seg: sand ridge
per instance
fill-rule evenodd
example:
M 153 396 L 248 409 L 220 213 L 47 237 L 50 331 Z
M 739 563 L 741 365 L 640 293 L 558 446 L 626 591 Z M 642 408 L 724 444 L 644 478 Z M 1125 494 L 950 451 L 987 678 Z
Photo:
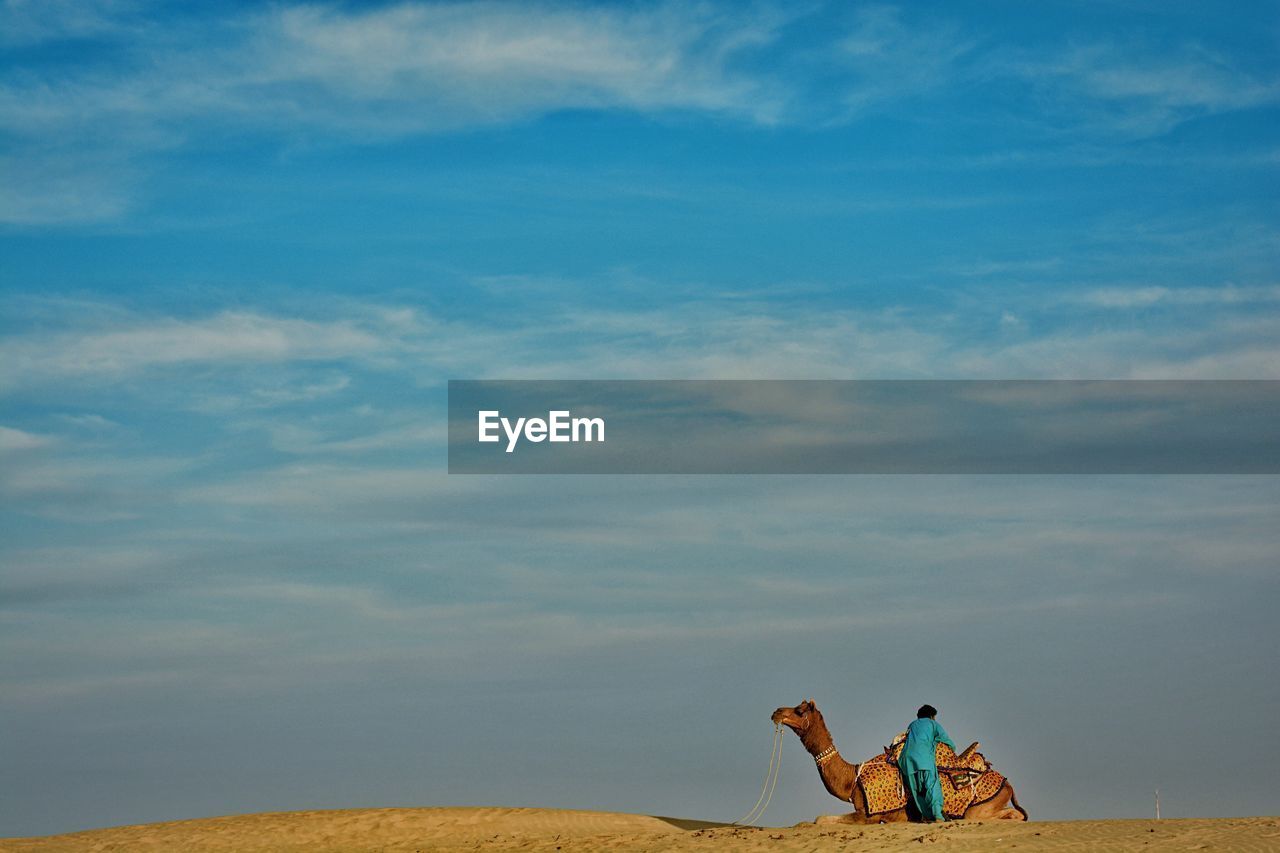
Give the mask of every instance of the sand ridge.
M 852 851 L 918 850 L 924 845 L 950 851 L 1097 851 L 1172 850 L 1280 851 L 1280 817 L 1042 822 L 957 822 L 934 826 L 899 824 L 874 826 L 802 825 L 786 828 L 746 828 L 641 815 L 573 810 L 474 807 L 470 808 L 396 808 L 254 814 L 122 827 L 35 838 L 0 839 L 0 853 L 154 853 L 158 851 L 195 851 L 251 853 L 307 851 L 314 853 L 363 853 L 367 851 L 702 851 L 778 851 L 784 853 L 839 850 Z

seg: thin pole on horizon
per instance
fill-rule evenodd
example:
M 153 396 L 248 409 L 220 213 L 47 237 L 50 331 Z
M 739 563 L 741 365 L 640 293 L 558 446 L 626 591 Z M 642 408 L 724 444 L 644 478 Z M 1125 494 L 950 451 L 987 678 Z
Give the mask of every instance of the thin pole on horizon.
M 1160 800 L 1160 793 L 1158 787 L 1155 791 L 1155 819 L 1161 819 Z

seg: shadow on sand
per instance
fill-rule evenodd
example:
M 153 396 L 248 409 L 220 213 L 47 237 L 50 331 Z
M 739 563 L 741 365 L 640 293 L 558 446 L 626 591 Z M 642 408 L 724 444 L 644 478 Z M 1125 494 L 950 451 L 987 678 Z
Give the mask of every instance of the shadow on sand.
M 654 819 L 660 820 L 672 826 L 682 830 L 691 831 L 713 828 L 727 827 L 733 825 L 726 823 L 695 820 L 652 815 Z

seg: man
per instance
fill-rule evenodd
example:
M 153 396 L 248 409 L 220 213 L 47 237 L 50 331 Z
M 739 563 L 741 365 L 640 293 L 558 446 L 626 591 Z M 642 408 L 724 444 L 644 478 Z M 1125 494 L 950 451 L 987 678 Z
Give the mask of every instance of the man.
M 935 752 L 937 743 L 945 743 L 955 751 L 955 747 L 944 730 L 936 721 L 937 710 L 927 703 L 918 710 L 917 719 L 908 726 L 906 739 L 898 759 L 898 764 L 909 803 L 924 822 L 945 820 L 943 812 L 943 796 L 936 764 Z

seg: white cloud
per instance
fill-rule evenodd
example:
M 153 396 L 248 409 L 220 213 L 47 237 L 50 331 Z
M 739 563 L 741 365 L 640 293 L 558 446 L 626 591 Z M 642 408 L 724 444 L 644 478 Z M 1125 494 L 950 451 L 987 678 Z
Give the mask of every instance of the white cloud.
M 152 321 L 134 320 L 112 328 L 23 335 L 0 342 L 0 388 L 33 384 L 66 378 L 122 376 L 151 368 L 187 364 L 284 362 L 347 358 L 375 352 L 388 344 L 376 330 L 346 319 L 318 322 L 293 318 L 272 317 L 250 312 L 226 312 L 196 320 L 165 318 Z
M 7 427 L 0 426 L 0 453 L 13 451 L 33 449 L 46 446 L 50 443 L 50 438 Z
M 446 321 L 417 310 L 347 302 L 312 307 L 309 320 L 248 309 L 193 318 L 143 317 L 107 306 L 69 307 L 62 326 L 0 338 L 0 389 L 43 388 L 88 380 L 114 383 L 148 373 L 151 392 L 178 393 L 169 403 L 219 416 L 360 394 L 356 373 L 364 369 L 401 377 L 412 387 L 435 384 L 449 377 L 778 378 L 1269 378 L 1280 373 L 1280 330 L 1270 313 L 1253 310 L 1280 300 L 1275 286 L 1175 288 L 1151 285 L 1097 289 L 1045 298 L 1036 289 L 1013 288 L 975 300 L 960 292 L 954 303 L 930 308 L 832 309 L 723 294 L 714 298 L 688 298 L 662 308 L 512 311 L 495 320 Z M 349 422 L 332 434 L 316 423 L 269 430 L 288 448 L 346 453 L 418 440 L 421 426 L 377 418 Z M 92 309 L 106 318 L 103 325 L 67 326 Z M 1163 310 L 1139 324 L 1127 321 L 1131 312 L 1156 306 Z M 197 386 L 165 382 L 195 375 L 208 379 Z M 249 364 L 258 368 L 251 378 L 232 372 Z M 1117 318 L 1099 319 L 1098 308 Z
M 74 615 L 36 603 L 15 608 L 34 630 L 19 641 L 45 661 L 57 661 L 30 683 L 107 664 L 117 672 L 158 671 L 185 663 L 202 677 L 223 664 L 257 666 L 265 643 L 278 666 L 357 665 L 362 656 L 430 653 L 424 666 L 451 669 L 469 659 L 493 674 L 516 656 L 578 658 L 605 644 L 736 643 L 745 639 L 795 641 L 820 626 L 841 633 L 902 618 L 918 606 L 901 582 L 900 566 L 964 575 L 953 594 L 955 619 L 1000 618 L 1018 612 L 1071 613 L 1188 603 L 1186 591 L 1152 602 L 1147 586 L 1152 570 L 1225 573 L 1264 578 L 1273 538 L 1274 490 L 1264 482 L 1184 477 L 1177 488 L 1150 480 L 947 478 L 928 481 L 886 477 L 863 489 L 830 480 L 751 478 L 741 483 L 635 478 L 624 484 L 583 477 L 564 481 L 554 507 L 537 498 L 542 487 L 527 480 L 504 487 L 499 498 L 476 477 L 457 486 L 423 472 L 424 488 L 387 498 L 426 518 L 451 508 L 473 523 L 441 521 L 424 549 L 423 530 L 397 544 L 394 514 L 350 515 L 373 491 L 334 489 L 322 533 L 293 527 L 293 560 L 280 561 L 281 542 L 261 547 L 264 529 L 251 530 L 242 550 L 216 550 L 213 536 L 155 547 L 59 548 L 12 554 L 22 586 L 37 588 L 53 569 L 59 594 L 105 582 L 132 588 L 130 607 Z M 307 546 L 344 565 L 369 569 L 336 577 L 316 569 Z M 220 624 L 230 613 L 265 619 L 260 633 Z M 799 581 L 781 567 L 798 554 L 810 569 Z M 1031 565 L 1044 574 L 1032 591 L 1016 584 Z M 269 486 L 280 472 L 264 471 L 243 486 Z M 197 565 L 222 567 L 221 571 L 180 572 L 204 548 Z M 458 585 L 443 593 L 428 580 L 439 574 Z M 188 629 L 179 643 L 159 642 L 170 630 Z M 722 554 L 738 555 L 727 584 Z M 477 530 L 496 547 L 491 554 L 475 540 Z M 679 562 L 652 559 L 657 552 L 681 555 Z M 471 552 L 475 563 L 457 563 L 458 552 Z M 576 562 L 559 562 L 569 542 Z M 505 520 L 500 532 L 491 526 L 495 512 Z M 697 620 L 686 617 L 688 603 L 696 602 Z M 849 609 L 851 594 L 864 605 Z
M 265 13 L 185 31 L 180 28 L 150 34 L 133 47 L 145 60 L 136 71 L 97 75 L 86 69 L 59 76 L 17 78 L 0 90 L 6 125 L 21 134 L 102 123 L 116 134 L 161 145 L 177 141 L 162 129 L 172 121 L 171 133 L 203 120 L 250 120 L 261 126 L 320 127 L 341 133 L 392 135 L 507 122 L 562 109 L 704 110 L 769 122 L 776 117 L 777 102 L 760 79 L 731 69 L 739 52 L 770 40 L 780 15 L 742 12 L 708 4 L 663 4 L 637 9 L 550 4 L 489 3 L 403 4 L 352 12 L 321 5 L 282 6 Z
M 1198 45 L 1167 51 L 1102 43 L 1038 46 L 1034 54 L 1019 52 L 962 22 L 911 17 L 894 6 L 863 6 L 800 48 L 783 38 L 787 24 L 813 10 L 775 3 L 675 2 L 626 6 L 557 2 L 399 3 L 368 8 L 303 3 L 189 19 L 170 15 L 162 25 L 124 3 L 8 2 L 0 13 L 0 31 L 19 44 L 80 37 L 114 39 L 108 60 L 95 57 L 12 72 L 0 80 L 0 127 L 10 135 L 8 155 L 0 162 L 0 221 L 26 225 L 112 220 L 129 212 L 146 157 L 230 130 L 345 143 L 511 124 L 566 110 L 687 111 L 749 123 L 833 124 L 852 120 L 874 108 L 967 87 L 1021 80 L 1034 90 L 1033 100 L 999 107 L 1020 124 L 1098 137 L 1155 135 L 1193 117 L 1276 103 L 1280 85 Z
M 107 430 L 119 427 L 118 423 L 95 413 L 88 413 L 74 414 L 66 413 L 58 416 L 60 420 L 77 427 L 88 430 Z
M 1271 317 L 1207 316 L 1189 320 L 1181 314 L 1176 320 L 1146 323 L 1093 323 L 1081 320 L 1054 330 L 1013 340 L 958 347 L 952 351 L 948 366 L 952 376 L 985 378 L 1145 379 L 1280 379 L 1280 320 Z
M 433 129 L 508 121 L 560 109 L 596 108 L 709 110 L 769 121 L 774 108 L 757 81 L 729 70 L 729 61 L 738 50 L 771 39 L 771 19 L 755 14 L 738 14 L 706 4 L 663 4 L 639 9 L 533 4 L 476 3 L 433 5 L 404 4 L 352 14 L 317 6 L 286 7 L 261 20 L 243 84 L 278 100 L 280 87 L 294 112 L 315 110 L 309 117 L 344 123 L 353 119 L 396 130 Z M 355 116 L 329 111 L 356 108 Z
M 1078 44 L 1052 54 L 1016 59 L 996 54 L 989 58 L 988 67 L 993 74 L 1009 74 L 1027 81 L 1036 89 L 1047 121 L 1063 121 L 1075 130 L 1086 129 L 1139 137 L 1159 135 L 1192 118 L 1276 103 L 1280 98 L 1280 81 L 1251 74 L 1236 66 L 1231 59 L 1195 45 L 1171 51 L 1133 44 L 1120 45 L 1105 43 Z
M 1280 286 L 1250 287 L 1233 286 L 1172 288 L 1154 285 L 1137 287 L 1093 289 L 1080 294 L 1071 300 L 1080 303 L 1105 308 L 1124 309 L 1163 305 L 1190 306 L 1212 306 L 1260 304 L 1280 302 Z
M 875 103 L 917 95 L 954 81 L 957 65 L 976 50 L 977 41 L 955 26 L 930 20 L 926 23 L 904 21 L 901 11 L 897 7 L 872 5 L 859 8 L 855 14 L 849 32 L 839 43 L 835 63 L 852 70 L 855 76 L 846 83 L 844 100 L 850 110 L 842 117 L 847 119 Z
M 0 4 L 0 44 L 8 46 L 23 46 L 61 40 L 91 38 L 119 32 L 125 27 L 124 21 L 137 5 L 126 0 L 3 0 Z
M 88 152 L 60 150 L 39 144 L 32 144 L 21 148 L 19 152 L 0 156 L 0 221 L 20 225 L 41 225 L 108 220 L 120 216 L 128 209 L 128 194 L 125 188 L 133 171 L 132 167 L 118 158 L 104 158 Z M 0 104 L 0 113 L 8 108 Z
M 214 393 L 196 399 L 191 403 L 194 409 L 212 414 L 225 414 L 246 409 L 265 409 L 294 404 L 307 403 L 341 393 L 351 385 L 351 378 L 344 374 L 331 374 L 313 378 L 286 378 L 248 389 L 237 388 L 234 393 Z
M 633 8 L 585 6 L 567 3 L 406 3 L 354 11 L 318 4 L 285 5 L 237 17 L 143 27 L 113 24 L 109 2 L 71 12 L 76 4 L 57 4 L 62 11 L 49 12 L 41 3 L 10 3 L 4 8 L 12 37 L 26 41 L 122 33 L 118 65 L 99 67 L 93 60 L 6 76 L 0 83 L 0 128 L 10 133 L 10 153 L 0 164 L 0 221 L 28 225 L 113 219 L 129 209 L 133 167 L 144 156 L 176 147 L 208 127 L 244 127 L 292 135 L 317 133 L 345 141 L 378 139 L 514 122 L 570 109 L 692 110 L 766 123 L 778 120 L 785 100 L 780 86 L 733 67 L 741 53 L 771 40 L 784 15 L 761 9 L 752 11 L 711 3 L 669 3 Z

